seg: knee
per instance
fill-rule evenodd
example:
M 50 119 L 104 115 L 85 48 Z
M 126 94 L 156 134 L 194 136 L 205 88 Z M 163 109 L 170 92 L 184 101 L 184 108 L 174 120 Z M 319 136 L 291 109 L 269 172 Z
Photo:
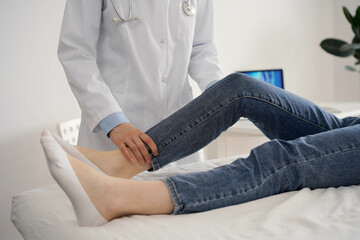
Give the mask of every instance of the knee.
M 259 87 L 263 84 L 261 81 L 242 73 L 232 73 L 224 78 L 221 82 L 222 85 L 227 89 L 231 91 L 235 91 L 239 92 L 240 89 L 241 91 L 242 92 L 253 92 L 259 89 Z

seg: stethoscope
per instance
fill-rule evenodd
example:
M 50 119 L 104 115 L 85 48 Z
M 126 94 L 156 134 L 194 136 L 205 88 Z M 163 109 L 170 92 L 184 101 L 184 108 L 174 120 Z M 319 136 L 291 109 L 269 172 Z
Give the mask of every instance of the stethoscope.
M 111 0 L 113 6 L 115 10 L 117 15 L 118 15 L 119 19 L 115 17 L 111 20 L 114 22 L 127 23 L 135 21 L 140 20 L 140 16 L 135 16 L 137 17 L 132 18 L 132 1 L 134 0 L 128 0 L 129 4 L 129 8 L 128 17 L 127 19 L 122 18 L 114 2 L 114 0 Z M 189 16 L 193 16 L 196 14 L 196 10 L 194 6 L 192 5 L 191 0 L 185 0 L 182 5 L 183 10 L 185 14 Z

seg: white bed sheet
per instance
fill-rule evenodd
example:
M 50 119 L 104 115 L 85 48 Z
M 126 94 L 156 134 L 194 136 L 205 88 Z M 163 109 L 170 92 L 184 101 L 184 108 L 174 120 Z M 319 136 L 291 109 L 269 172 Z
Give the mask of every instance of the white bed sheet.
M 114 220 L 109 223 L 99 227 L 79 227 L 69 200 L 61 189 L 56 185 L 50 185 L 23 192 L 13 196 L 11 219 L 25 240 L 61 240 L 124 239 L 154 239 L 158 240 L 165 239 L 177 240 L 216 239 L 320 239 L 360 239 L 360 186 L 356 186 L 311 190 L 307 189 L 278 195 L 243 204 L 200 213 L 184 215 L 129 216 Z M 163 169 L 155 173 L 144 173 L 136 178 L 147 179 L 155 179 L 175 174 L 207 170 L 234 161 L 234 157 Z

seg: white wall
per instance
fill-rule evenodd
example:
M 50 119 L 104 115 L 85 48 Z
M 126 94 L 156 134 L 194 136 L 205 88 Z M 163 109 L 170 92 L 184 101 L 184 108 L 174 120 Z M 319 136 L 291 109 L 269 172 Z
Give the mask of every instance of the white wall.
M 43 152 L 39 143 L 41 130 L 45 128 L 55 131 L 56 123 L 79 116 L 80 111 L 67 83 L 61 66 L 56 55 L 58 38 L 65 1 L 31 0 L 13 0 L 9 1 L 0 1 L 0 108 L 1 112 L 0 127 L 0 231 L 0 239 L 9 240 L 21 238 L 10 221 L 10 207 L 12 194 L 54 182 L 48 172 Z
M 333 100 L 333 72 L 329 71 L 333 66 L 332 59 L 321 51 L 319 44 L 321 40 L 333 33 L 332 23 L 333 5 L 330 0 L 275 0 L 271 1 L 266 0 L 241 1 L 237 0 L 215 0 L 217 16 L 216 17 L 220 60 L 226 73 L 241 70 L 271 68 L 283 68 L 286 89 L 315 101 Z M 225 28 L 226 24 L 230 27 Z
M 21 239 L 9 220 L 11 199 L 12 194 L 53 182 L 46 168 L 45 161 L 39 141 L 41 130 L 45 128 L 55 131 L 56 123 L 79 116 L 79 108 L 65 80 L 65 76 L 56 56 L 58 38 L 65 1 L 29 0 L 13 0 L 11 1 L 0 1 L 0 74 L 0 109 L 2 113 L 0 120 L 0 213 L 0 239 L 14 240 Z M 217 36 L 220 58 L 226 74 L 241 69 L 282 67 L 285 71 L 286 88 L 313 100 L 334 100 L 334 75 L 339 74 L 339 79 L 345 73 L 333 71 L 334 58 L 322 51 L 318 45 L 321 40 L 334 34 L 333 24 L 335 11 L 332 4 L 340 0 L 215 0 Z M 342 25 L 339 23 L 334 30 L 342 29 Z

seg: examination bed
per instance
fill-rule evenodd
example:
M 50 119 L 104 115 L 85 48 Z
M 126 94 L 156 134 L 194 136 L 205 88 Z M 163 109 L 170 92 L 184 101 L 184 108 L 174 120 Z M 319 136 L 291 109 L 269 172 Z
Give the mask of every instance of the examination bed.
M 153 239 L 157 240 L 166 239 L 172 240 L 223 239 L 324 239 L 360 239 L 360 186 L 354 186 L 313 190 L 307 189 L 278 195 L 242 204 L 200 213 L 184 215 L 167 215 L 143 216 L 135 215 L 114 220 L 100 227 L 79 227 L 70 202 L 63 191 L 56 185 L 49 185 L 14 195 L 12 201 L 11 219 L 14 224 L 25 240 L 54 240 L 61 239 L 66 240 L 125 239 L 140 240 Z M 207 170 L 233 161 L 236 157 L 232 157 L 161 169 L 154 173 L 145 172 L 135 178 L 141 179 L 157 179 L 169 175 Z

